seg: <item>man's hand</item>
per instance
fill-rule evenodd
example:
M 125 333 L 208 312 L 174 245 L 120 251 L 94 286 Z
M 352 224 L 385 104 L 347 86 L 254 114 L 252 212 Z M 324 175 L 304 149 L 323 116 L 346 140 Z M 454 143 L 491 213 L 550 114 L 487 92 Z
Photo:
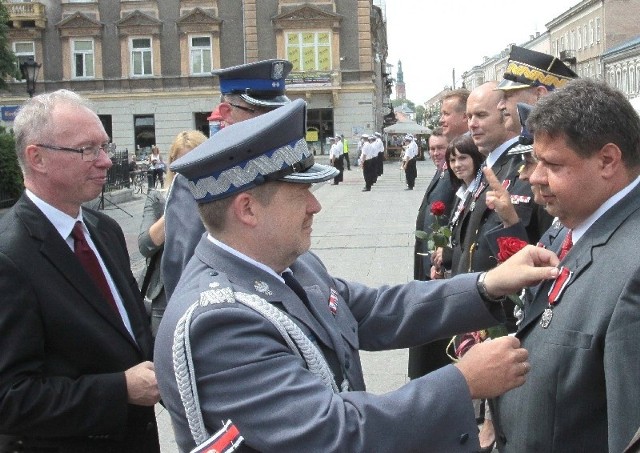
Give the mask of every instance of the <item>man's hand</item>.
M 466 381 L 473 399 L 492 398 L 500 395 L 514 388 L 521 386 L 525 381 L 525 377 L 531 367 L 527 361 L 528 353 L 525 349 L 520 347 L 520 342 L 516 337 L 506 336 L 489 341 L 482 342 L 470 348 L 455 366 L 460 370 Z
M 526 287 L 535 285 L 544 280 L 551 279 L 555 279 L 559 273 L 557 266 L 559 261 L 555 253 L 540 247 L 536 247 L 531 245 L 527 245 L 503 263 L 487 272 L 484 282 L 489 295 L 493 297 L 499 297 L 515 293 Z
M 488 208 L 494 210 L 498 215 L 502 221 L 505 227 L 509 227 L 519 222 L 519 217 L 514 207 L 511 202 L 511 198 L 509 193 L 502 185 L 493 172 L 490 167 L 486 167 L 482 170 L 491 189 L 486 194 L 486 204 Z
M 154 363 L 147 361 L 139 364 L 125 371 L 125 377 L 128 395 L 128 403 L 135 405 L 146 406 L 152 406 L 160 400 L 160 396 L 154 369 Z

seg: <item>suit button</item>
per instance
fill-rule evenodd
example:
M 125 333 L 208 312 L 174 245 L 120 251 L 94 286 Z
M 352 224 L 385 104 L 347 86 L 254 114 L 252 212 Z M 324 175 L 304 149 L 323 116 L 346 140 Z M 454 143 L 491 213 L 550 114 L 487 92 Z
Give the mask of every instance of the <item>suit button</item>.
M 146 430 L 147 432 L 151 432 L 155 430 L 155 427 L 153 422 L 148 422 L 146 426 Z
M 459 440 L 461 444 L 465 444 L 467 441 L 469 437 L 469 435 L 468 433 L 464 433 L 460 436 Z

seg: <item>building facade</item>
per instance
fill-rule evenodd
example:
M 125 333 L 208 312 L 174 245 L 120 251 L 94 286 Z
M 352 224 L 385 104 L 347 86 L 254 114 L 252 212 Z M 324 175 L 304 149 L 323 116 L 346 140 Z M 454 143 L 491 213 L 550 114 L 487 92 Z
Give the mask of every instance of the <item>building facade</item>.
M 547 23 L 545 32 L 532 35 L 529 41 L 520 45 L 526 48 L 554 55 L 570 66 L 580 77 L 605 80 L 610 84 L 624 92 L 631 98 L 640 95 L 640 26 L 637 19 L 640 14 L 640 0 L 581 0 L 574 6 Z M 470 90 L 487 81 L 500 79 L 506 67 L 509 47 L 493 57 L 485 57 L 483 62 L 463 74 L 463 84 Z
M 208 134 L 208 116 L 220 100 L 218 81 L 211 76 L 211 70 L 271 58 L 284 58 L 292 61 L 294 68 L 287 82 L 287 93 L 290 98 L 303 98 L 308 104 L 308 141 L 317 154 L 329 152 L 325 140 L 340 132 L 350 141 L 363 131 L 381 130 L 384 116 L 388 111 L 390 90 L 385 72 L 387 51 L 386 24 L 382 9 L 369 0 L 71 0 L 42 1 L 6 3 L 10 18 L 9 42 L 20 62 L 32 59 L 41 64 L 35 94 L 65 88 L 79 92 L 92 101 L 109 135 L 118 146 L 143 155 L 154 143 L 166 154 L 175 135 L 184 129 L 199 129 Z M 7 92 L 0 93 L 3 122 L 10 127 L 12 116 L 26 96 L 24 81 L 12 81 Z

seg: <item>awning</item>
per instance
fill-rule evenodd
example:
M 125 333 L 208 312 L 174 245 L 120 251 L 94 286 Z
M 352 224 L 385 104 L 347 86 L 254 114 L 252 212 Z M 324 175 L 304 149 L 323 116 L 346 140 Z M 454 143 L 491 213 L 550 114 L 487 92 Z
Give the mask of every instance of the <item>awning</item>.
M 420 125 L 412 121 L 400 121 L 395 124 L 384 128 L 383 132 L 387 134 L 411 134 L 415 135 L 422 134 L 431 134 L 432 130 L 425 126 Z

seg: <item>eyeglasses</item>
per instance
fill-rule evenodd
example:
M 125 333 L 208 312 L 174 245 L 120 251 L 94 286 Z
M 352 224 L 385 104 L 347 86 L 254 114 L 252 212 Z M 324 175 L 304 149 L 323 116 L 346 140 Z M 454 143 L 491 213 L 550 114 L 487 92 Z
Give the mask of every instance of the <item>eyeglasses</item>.
M 233 107 L 237 108 L 244 111 L 252 113 L 256 113 L 256 110 L 252 108 L 236 104 L 232 103 L 227 101 L 227 103 Z
M 72 152 L 82 154 L 82 159 L 85 161 L 93 161 L 97 159 L 101 150 L 104 150 L 108 157 L 112 158 L 116 149 L 116 143 L 105 143 L 97 146 L 86 146 L 78 148 L 74 148 L 43 144 L 38 144 L 34 145 L 37 146 L 53 150 Z

